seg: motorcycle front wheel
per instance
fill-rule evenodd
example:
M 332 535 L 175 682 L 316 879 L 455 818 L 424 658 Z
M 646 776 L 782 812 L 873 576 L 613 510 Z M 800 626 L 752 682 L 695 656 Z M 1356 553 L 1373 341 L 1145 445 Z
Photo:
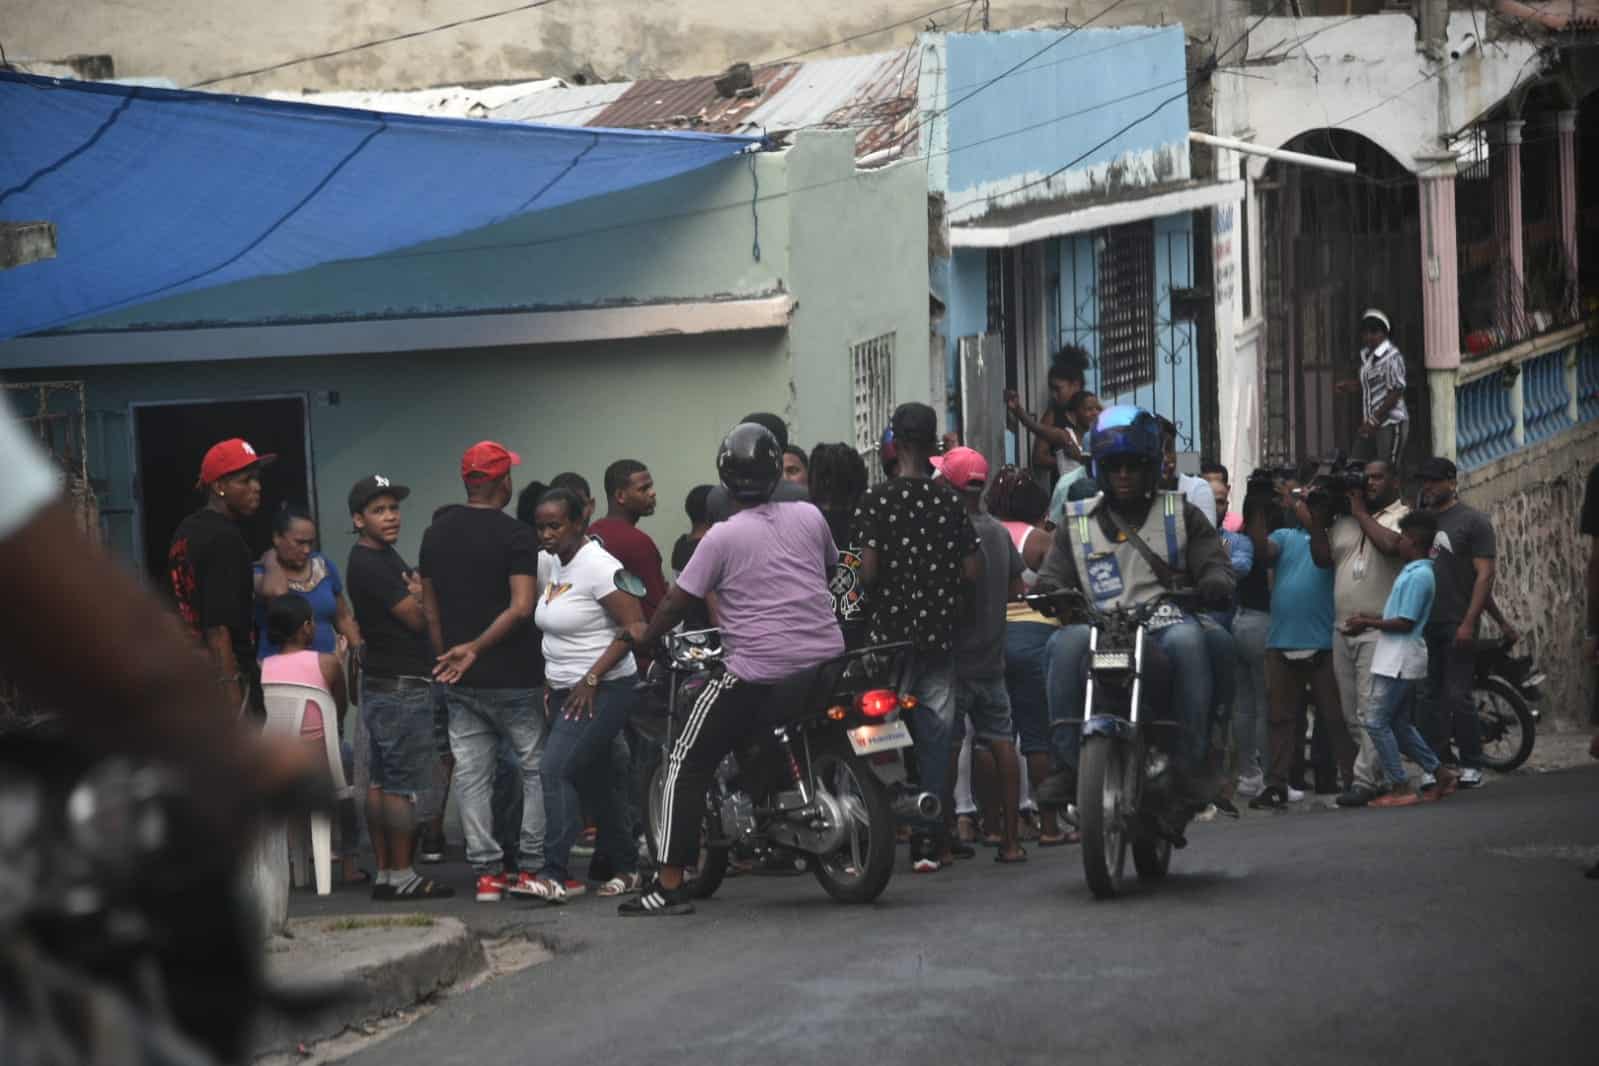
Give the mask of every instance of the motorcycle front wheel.
M 1170 842 L 1161 838 L 1150 837 L 1135 840 L 1131 847 L 1134 866 L 1140 880 L 1157 880 L 1165 877 L 1168 873 L 1172 850 Z
M 706 812 L 701 821 L 699 855 L 695 866 L 684 870 L 684 881 L 694 899 L 708 899 L 717 891 L 726 877 L 729 861 L 729 849 L 726 844 L 712 845 L 711 841 L 717 839 L 717 815 L 713 807 L 714 795 L 706 796 Z M 645 830 L 650 853 L 659 865 L 662 853 L 662 842 L 658 840 L 658 816 L 664 789 L 666 766 L 664 762 L 653 775 L 646 795 Z
M 856 755 L 843 737 L 834 738 L 818 749 L 813 757 L 812 776 L 816 790 L 828 792 L 844 813 L 844 841 L 830 854 L 813 855 L 809 863 L 819 883 L 833 899 L 847 903 L 867 903 L 876 899 L 886 887 L 892 875 L 897 843 L 894 815 L 887 788 L 862 758 Z
M 1535 739 L 1535 724 L 1530 707 L 1517 689 L 1503 678 L 1491 676 L 1474 683 L 1472 698 L 1482 737 L 1481 765 L 1499 772 L 1509 772 L 1524 764 L 1533 750 Z
M 1081 751 L 1077 795 L 1077 810 L 1085 877 L 1094 896 L 1101 899 L 1114 898 L 1122 889 L 1127 843 L 1123 815 L 1126 807 L 1125 782 L 1126 750 L 1124 745 L 1106 736 L 1085 737 Z

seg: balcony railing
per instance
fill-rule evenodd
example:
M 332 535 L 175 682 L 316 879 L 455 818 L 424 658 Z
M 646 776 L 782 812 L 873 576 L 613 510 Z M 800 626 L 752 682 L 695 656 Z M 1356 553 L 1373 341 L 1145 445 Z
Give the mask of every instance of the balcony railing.
M 1460 465 L 1468 469 L 1484 465 L 1511 453 L 1516 447 L 1516 423 L 1511 402 L 1511 390 L 1515 383 L 1515 375 L 1508 368 L 1501 368 L 1458 387 L 1457 392 L 1457 446 Z
M 1467 470 L 1483 467 L 1525 448 L 1551 439 L 1579 423 L 1599 418 L 1599 323 L 1590 323 L 1559 331 L 1461 365 L 1461 383 L 1456 386 L 1456 447 L 1459 465 Z

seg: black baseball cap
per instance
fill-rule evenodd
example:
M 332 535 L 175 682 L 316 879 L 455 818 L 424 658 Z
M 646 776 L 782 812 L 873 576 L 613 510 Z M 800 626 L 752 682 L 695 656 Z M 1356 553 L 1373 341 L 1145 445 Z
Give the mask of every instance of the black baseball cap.
M 1427 458 L 1420 466 L 1417 478 L 1421 481 L 1453 481 L 1457 479 L 1457 469 L 1454 463 L 1446 458 L 1437 456 Z
M 406 499 L 410 493 L 410 488 L 395 483 L 387 477 L 379 474 L 373 474 L 356 482 L 348 496 L 349 510 L 351 515 L 361 513 L 372 500 L 383 495 L 393 496 L 397 502 Z
M 891 418 L 891 426 L 896 442 L 932 447 L 937 443 L 937 414 L 929 405 L 917 402 L 907 402 L 897 407 Z

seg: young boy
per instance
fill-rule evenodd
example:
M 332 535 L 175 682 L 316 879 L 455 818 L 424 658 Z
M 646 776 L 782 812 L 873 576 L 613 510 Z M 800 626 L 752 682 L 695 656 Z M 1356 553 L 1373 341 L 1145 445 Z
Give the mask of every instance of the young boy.
M 1356 614 L 1347 620 L 1343 631 L 1352 636 L 1372 628 L 1380 633 L 1371 664 L 1372 718 L 1366 726 L 1389 781 L 1394 783 L 1392 790 L 1370 801 L 1372 807 L 1403 807 L 1423 801 L 1411 787 L 1400 761 L 1401 752 L 1422 766 L 1425 772 L 1436 775 L 1436 786 L 1430 798 L 1441 798 L 1456 790 L 1459 774 L 1443 766 L 1410 718 L 1416 681 L 1427 676 L 1427 647 L 1422 635 L 1432 611 L 1436 586 L 1430 552 L 1437 530 L 1437 520 L 1428 512 L 1411 512 L 1401 520 L 1399 550 L 1405 564 L 1394 584 L 1380 618 Z

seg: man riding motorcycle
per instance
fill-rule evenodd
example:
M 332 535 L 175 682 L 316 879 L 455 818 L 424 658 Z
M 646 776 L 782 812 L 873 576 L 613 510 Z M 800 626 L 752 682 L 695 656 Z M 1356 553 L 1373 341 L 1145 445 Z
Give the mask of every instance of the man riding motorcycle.
M 696 860 L 707 786 L 722 758 L 757 730 L 776 684 L 843 653 L 845 644 L 832 605 L 828 582 L 839 557 L 824 515 L 808 501 L 780 502 L 772 498 L 782 476 L 782 448 L 774 435 L 760 424 L 744 423 L 735 427 L 722 443 L 717 462 L 720 479 L 739 509 L 730 519 L 713 526 L 651 620 L 624 638 L 647 646 L 669 631 L 708 595 L 716 594 L 718 620 L 728 654 L 724 672 L 710 681 L 689 712 L 687 724 L 670 753 L 656 836 L 662 850 L 657 881 L 618 909 L 626 916 L 691 914 L 694 908 L 683 885 L 684 867 Z
M 1178 493 L 1158 490 L 1163 456 L 1160 427 L 1152 414 L 1134 406 L 1116 406 L 1103 411 L 1086 445 L 1100 494 L 1069 504 L 1041 570 L 1036 591 L 1078 590 L 1099 608 L 1145 603 L 1175 588 L 1195 588 L 1206 603 L 1224 607 L 1232 598 L 1235 582 L 1226 551 L 1212 522 Z M 1156 632 L 1154 642 L 1169 668 L 1168 713 L 1182 725 L 1172 764 L 1196 806 L 1210 801 L 1204 768 L 1214 687 L 1213 667 L 1203 630 L 1191 615 Z M 1070 623 L 1052 635 L 1046 649 L 1047 693 L 1056 771 L 1038 790 L 1039 802 L 1062 806 L 1075 796 L 1076 771 L 1086 692 L 1090 626 Z

